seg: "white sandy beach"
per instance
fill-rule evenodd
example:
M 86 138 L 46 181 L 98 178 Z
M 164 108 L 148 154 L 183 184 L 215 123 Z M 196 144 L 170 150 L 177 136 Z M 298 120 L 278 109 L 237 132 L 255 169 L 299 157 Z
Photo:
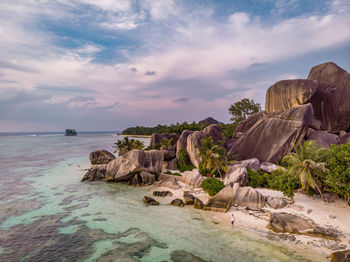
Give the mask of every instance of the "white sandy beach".
M 324 255 L 326 257 L 333 252 L 337 250 L 341 250 L 350 248 L 350 208 L 344 200 L 334 200 L 332 203 L 324 202 L 318 197 L 313 197 L 300 193 L 296 193 L 294 197 L 294 203 L 288 198 L 288 205 L 284 208 L 278 209 L 274 209 L 266 205 L 263 209 L 257 210 L 253 210 L 234 206 L 226 213 L 207 211 L 203 211 L 207 218 L 213 221 L 215 225 L 225 230 L 240 230 L 249 234 L 249 232 L 256 236 L 256 234 L 267 237 L 273 241 L 284 242 L 289 248 L 303 250 L 307 250 L 311 257 L 313 252 Z M 311 219 L 314 223 L 323 228 L 337 230 L 340 236 L 340 241 L 328 240 L 323 238 L 313 237 L 303 235 L 275 233 L 266 227 L 268 223 L 270 216 L 272 212 L 285 212 L 295 214 L 308 219 Z M 150 189 L 160 191 L 165 190 L 173 192 L 173 197 L 167 197 L 162 199 L 156 198 L 163 202 L 170 202 L 170 200 L 177 198 L 183 199 L 183 192 L 188 191 L 196 197 L 206 203 L 209 197 L 207 193 L 198 188 L 194 189 L 180 181 L 181 189 L 175 190 L 163 187 L 152 188 Z M 265 196 L 280 197 L 284 197 L 281 192 L 267 189 L 256 189 Z M 231 214 L 234 214 L 235 220 L 235 224 L 233 229 L 230 222 Z M 184 208 L 193 208 L 191 205 Z

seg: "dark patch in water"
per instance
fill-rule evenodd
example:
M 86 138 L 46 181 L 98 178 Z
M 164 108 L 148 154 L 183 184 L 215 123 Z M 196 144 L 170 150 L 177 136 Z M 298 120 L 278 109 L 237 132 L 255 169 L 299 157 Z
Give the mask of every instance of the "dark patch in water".
M 122 233 L 117 235 L 117 238 L 133 236 L 133 239 L 136 239 L 137 241 L 133 243 L 126 243 L 118 241 L 114 241 L 113 244 L 115 248 L 105 253 L 97 260 L 98 262 L 119 261 L 140 261 L 133 257 L 141 258 L 150 251 L 153 246 L 161 248 L 167 248 L 167 244 L 159 242 L 150 237 L 149 235 L 141 231 L 137 228 L 131 228 L 126 231 Z M 115 259 L 118 258 L 118 260 Z
M 69 212 L 74 210 L 84 208 L 89 206 L 89 203 L 81 203 L 79 204 L 67 207 L 64 208 L 64 210 Z
M 93 219 L 93 221 L 107 221 L 107 219 L 105 218 L 97 218 Z
M 59 196 L 64 195 L 63 193 L 59 192 L 54 194 L 55 196 Z
M 82 188 L 82 185 L 80 184 L 71 184 L 67 186 L 66 186 L 64 190 L 66 192 L 70 193 L 74 193 L 78 191 Z
M 85 213 L 80 216 L 84 217 L 91 216 L 91 214 L 89 213 Z
M 91 256 L 94 252 L 93 244 L 97 241 L 104 240 L 109 240 L 113 241 L 114 249 L 103 254 L 98 261 L 108 261 L 112 258 L 113 262 L 117 257 L 119 261 L 133 261 L 134 256 L 141 258 L 145 254 L 154 246 L 166 249 L 166 245 L 158 242 L 145 233 L 136 228 L 132 228 L 119 234 L 108 234 L 101 230 L 91 229 L 86 226 L 79 220 L 72 220 L 65 222 L 61 221 L 68 216 L 62 213 L 54 215 L 44 216 L 32 223 L 16 225 L 7 230 L 1 230 L 0 239 L 0 245 L 4 252 L 0 254 L 0 261 L 83 261 Z M 73 225 L 77 225 L 77 231 L 70 234 L 60 234 L 58 229 Z M 118 241 L 118 238 L 131 236 L 137 241 L 133 243 L 126 243 Z
M 189 252 L 182 250 L 174 250 L 176 251 L 172 251 L 170 255 L 171 255 L 171 260 L 174 262 L 206 262 L 206 261 L 195 255 Z
M 43 204 L 35 199 L 25 200 L 17 199 L 13 200 L 4 204 L 0 205 L 0 225 L 8 218 L 12 216 L 19 216 L 24 213 L 32 210 L 39 209 Z

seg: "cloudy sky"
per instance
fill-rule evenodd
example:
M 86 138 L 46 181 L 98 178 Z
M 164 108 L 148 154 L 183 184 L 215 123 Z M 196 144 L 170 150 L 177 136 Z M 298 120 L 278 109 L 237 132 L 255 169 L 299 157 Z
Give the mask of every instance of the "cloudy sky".
M 350 72 L 350 0 L 219 0 L 46 0 L 0 0 L 0 132 L 23 131 L 60 131 L 70 127 L 79 130 L 119 130 L 136 125 L 150 125 L 198 120 L 211 116 L 226 123 L 229 119 L 228 106 L 241 98 L 252 98 L 264 105 L 266 88 L 280 79 L 306 78 L 310 68 L 314 65 L 328 61 L 333 61 L 346 70 Z

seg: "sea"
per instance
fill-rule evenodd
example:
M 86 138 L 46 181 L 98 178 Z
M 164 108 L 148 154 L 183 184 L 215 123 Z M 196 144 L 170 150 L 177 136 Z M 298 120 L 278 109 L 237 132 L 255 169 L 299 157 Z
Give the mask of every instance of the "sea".
M 160 206 L 147 206 L 142 202 L 143 195 L 151 195 L 151 187 L 135 187 L 120 183 L 90 182 L 80 182 L 90 164 L 88 156 L 93 150 L 104 149 L 114 152 L 113 144 L 121 137 L 114 132 L 82 132 L 75 136 L 64 136 L 61 132 L 44 133 L 0 133 L 0 261 L 147 261 L 151 262 L 162 261 L 250 261 L 324 261 L 324 256 L 313 256 L 310 260 L 309 249 L 305 248 L 301 251 L 266 236 L 252 234 L 239 229 L 229 230 L 223 228 L 202 210 L 197 210 L 190 206 L 182 208 L 172 206 L 160 199 Z M 143 142 L 148 145 L 150 140 L 142 137 Z

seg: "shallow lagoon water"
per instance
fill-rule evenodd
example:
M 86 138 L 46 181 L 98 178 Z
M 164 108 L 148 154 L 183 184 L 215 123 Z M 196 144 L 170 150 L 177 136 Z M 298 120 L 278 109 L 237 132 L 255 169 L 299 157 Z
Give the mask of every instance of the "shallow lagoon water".
M 224 230 L 208 219 L 204 212 L 199 210 L 169 206 L 160 198 L 161 206 L 146 206 L 142 201 L 142 197 L 150 192 L 148 187 L 132 187 L 127 185 L 101 182 L 85 183 L 80 182 L 89 164 L 88 154 L 94 150 L 102 148 L 113 152 L 112 146 L 117 137 L 106 133 L 100 134 L 96 133 L 71 137 L 59 135 L 37 136 L 0 136 L 0 178 L 2 182 L 0 186 L 0 261 L 173 261 L 194 261 L 199 257 L 206 261 L 309 261 L 302 253 L 294 251 L 262 237 L 254 238 L 238 230 L 230 231 Z M 314 261 L 324 261 L 321 255 L 312 259 Z

